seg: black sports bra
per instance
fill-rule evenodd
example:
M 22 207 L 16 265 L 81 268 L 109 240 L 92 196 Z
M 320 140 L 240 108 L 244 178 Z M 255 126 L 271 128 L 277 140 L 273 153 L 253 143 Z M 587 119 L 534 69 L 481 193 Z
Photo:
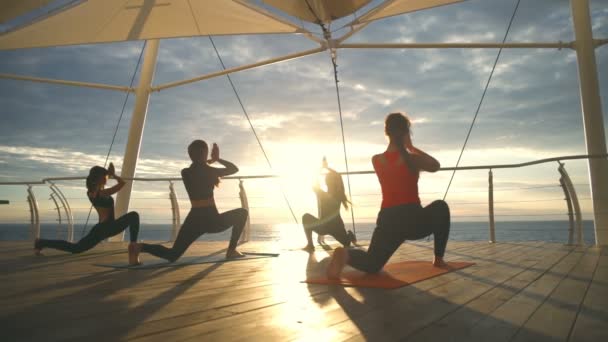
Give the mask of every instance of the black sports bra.
M 89 197 L 89 199 L 93 205 L 93 206 L 97 207 L 106 208 L 113 208 L 114 206 L 114 201 L 112 197 L 110 196 L 99 196 L 98 192 L 97 195 L 93 198 Z

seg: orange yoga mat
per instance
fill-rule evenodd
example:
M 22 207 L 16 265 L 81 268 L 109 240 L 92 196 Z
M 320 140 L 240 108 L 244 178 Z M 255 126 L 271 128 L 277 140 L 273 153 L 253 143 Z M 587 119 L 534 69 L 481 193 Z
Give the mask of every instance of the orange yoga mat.
M 411 284 L 443 274 L 470 266 L 475 264 L 468 262 L 448 262 L 448 267 L 434 267 L 430 261 L 406 261 L 386 265 L 382 271 L 376 274 L 369 274 L 359 271 L 343 272 L 340 280 L 331 280 L 324 276 L 315 278 L 308 279 L 303 282 L 314 284 L 327 284 L 359 287 L 393 289 Z

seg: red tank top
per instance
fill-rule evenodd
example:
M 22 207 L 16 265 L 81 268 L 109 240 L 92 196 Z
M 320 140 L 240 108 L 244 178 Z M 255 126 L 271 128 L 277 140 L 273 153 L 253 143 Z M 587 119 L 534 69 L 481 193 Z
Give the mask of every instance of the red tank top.
M 374 159 L 373 164 L 380 183 L 383 197 L 381 207 L 384 208 L 391 207 L 403 204 L 420 203 L 418 187 L 419 172 L 414 172 L 410 171 L 406 163 L 401 159 L 398 151 L 388 151 L 383 153 L 380 157 Z

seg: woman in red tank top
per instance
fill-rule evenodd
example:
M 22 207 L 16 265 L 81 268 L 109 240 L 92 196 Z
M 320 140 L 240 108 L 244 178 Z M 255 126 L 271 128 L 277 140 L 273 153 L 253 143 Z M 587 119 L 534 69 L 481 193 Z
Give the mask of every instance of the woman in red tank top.
M 434 234 L 434 256 L 433 265 L 438 267 L 445 266 L 443 259 L 449 234 L 450 222 L 449 207 L 445 201 L 437 200 L 425 207 L 421 206 L 418 190 L 419 171 L 436 172 L 440 167 L 439 162 L 433 157 L 413 146 L 410 133 L 410 120 L 402 113 L 392 113 L 387 116 L 385 123 L 385 132 L 389 139 L 389 144 L 385 152 L 372 157 L 372 164 L 380 182 L 382 193 L 382 203 L 368 251 L 338 247 L 335 251 L 327 270 L 327 276 L 334 279 L 339 277 L 345 264 L 369 273 L 378 273 L 405 240 L 416 240 Z

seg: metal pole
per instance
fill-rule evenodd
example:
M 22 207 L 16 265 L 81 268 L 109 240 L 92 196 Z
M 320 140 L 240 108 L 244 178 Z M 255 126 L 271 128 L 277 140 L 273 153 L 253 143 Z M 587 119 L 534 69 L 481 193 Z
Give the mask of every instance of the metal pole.
M 170 181 L 170 193 L 169 195 L 172 207 L 172 228 L 171 241 L 175 241 L 179 231 L 181 223 L 179 208 L 179 206 L 175 192 L 173 182 Z
M 28 186 L 27 193 L 28 191 L 28 201 L 30 205 L 31 217 L 31 221 L 30 232 L 29 236 L 31 240 L 33 240 L 40 237 L 40 226 L 39 211 L 37 201 L 34 194 L 32 190 L 32 186 Z
M 571 5 L 575 36 L 575 48 L 577 56 L 581 101 L 587 152 L 591 154 L 603 154 L 607 152 L 602 109 L 594 48 L 595 44 L 593 40 L 588 0 L 571 0 Z M 594 213 L 595 239 L 597 245 L 608 245 L 608 159 L 607 158 L 588 160 L 590 187 Z
M 241 203 L 242 208 L 246 209 L 249 214 L 249 208 L 247 195 L 243 184 L 243 180 L 239 180 L 239 195 Z M 241 243 L 248 242 L 250 239 L 250 215 L 248 215 L 247 220 L 239 241 Z
M 121 177 L 126 178 L 131 178 L 134 176 L 140 149 L 151 90 L 157 59 L 159 43 L 158 38 L 147 41 L 144 60 L 141 70 L 139 83 L 136 92 L 136 98 L 127 142 L 121 172 Z M 115 207 L 116 211 L 116 216 L 119 217 L 127 213 L 129 207 L 133 181 L 127 179 L 124 188 L 118 193 Z M 124 237 L 124 232 L 108 240 L 112 241 L 122 241 Z
M 220 71 L 197 77 L 185 80 L 164 84 L 152 88 L 153 91 L 159 91 L 170 88 L 175 87 L 208 79 L 241 71 L 285 61 L 302 57 L 318 53 L 326 50 L 327 48 L 323 46 L 323 47 L 313 49 L 291 54 L 254 63 L 242 66 L 230 68 Z
M 62 222 L 61 212 L 60 207 L 55 197 L 55 195 L 53 192 L 50 196 L 50 199 L 52 199 L 56 207 L 58 218 L 58 224 L 56 232 L 56 236 L 59 240 L 60 236 L 60 230 Z
M 49 181 L 51 190 L 57 195 L 63 206 L 65 211 L 68 224 L 67 240 L 71 242 L 74 240 L 74 230 L 73 217 L 70 206 L 66 197 L 57 186 L 53 183 Z
M 322 209 L 320 197 L 316 196 L 317 200 L 317 216 L 318 218 L 322 218 Z M 326 244 L 325 240 L 325 236 L 317 233 L 317 241 L 319 245 L 324 245 Z
M 570 196 L 565 182 L 564 177 L 560 177 L 559 181 L 562 188 L 564 192 L 565 198 L 567 204 L 569 220 L 569 226 L 568 245 L 572 245 L 573 243 L 573 238 L 575 226 L 574 222 L 574 218 L 573 209 Z
M 563 179 L 569 193 L 572 204 L 573 205 L 576 222 L 577 238 L 577 245 L 583 245 L 583 231 L 582 216 L 580 206 L 575 189 L 569 176 L 565 168 L 563 163 L 560 163 L 558 170 L 562 176 Z
M 489 185 L 488 193 L 489 215 L 489 219 L 490 239 L 489 243 L 494 243 L 496 242 L 495 235 L 495 226 L 494 209 L 493 186 L 493 174 L 491 168 L 489 171 L 489 179 L 488 177 Z
M 62 85 L 82 87 L 92 88 L 125 92 L 131 92 L 134 90 L 126 86 L 119 86 L 86 82 L 73 81 L 52 79 L 36 77 L 25 76 L 10 74 L 0 74 L 0 79 L 8 79 L 26 81 L 41 83 L 57 84 Z
M 349 48 L 354 49 L 433 49 L 474 49 L 489 48 L 493 49 L 498 48 L 512 48 L 535 49 L 545 48 L 546 49 L 553 49 L 572 48 L 574 43 L 564 42 L 534 42 L 530 43 L 526 42 L 519 43 L 513 42 L 508 43 L 350 43 L 338 44 L 337 48 L 341 49 L 345 49 Z

